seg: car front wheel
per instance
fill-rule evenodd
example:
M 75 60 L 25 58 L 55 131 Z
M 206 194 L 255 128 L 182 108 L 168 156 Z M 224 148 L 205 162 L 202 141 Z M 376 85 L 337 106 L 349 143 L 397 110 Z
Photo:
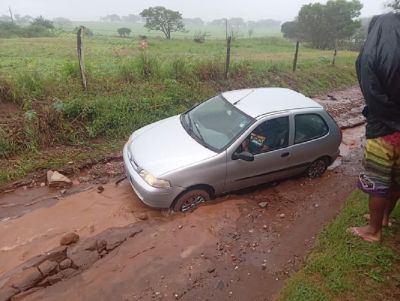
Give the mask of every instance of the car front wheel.
M 327 158 L 320 158 L 315 161 L 308 167 L 307 172 L 307 176 L 310 178 L 317 178 L 322 176 L 325 172 L 326 171 L 329 164 L 329 162 Z
M 201 204 L 210 200 L 210 195 L 206 190 L 200 189 L 194 189 L 188 191 L 184 193 L 180 196 L 178 198 L 175 202 L 173 206 L 173 210 L 176 211 L 188 212 L 193 210 Z

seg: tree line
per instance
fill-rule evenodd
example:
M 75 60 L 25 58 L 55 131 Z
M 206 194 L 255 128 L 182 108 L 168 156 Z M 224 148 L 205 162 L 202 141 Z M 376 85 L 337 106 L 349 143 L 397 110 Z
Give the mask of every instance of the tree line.
M 359 0 L 330 0 L 325 4 L 317 3 L 313 3 L 302 6 L 295 20 L 283 23 L 280 30 L 285 38 L 293 39 L 310 43 L 311 47 L 322 49 L 331 49 L 336 48 L 339 42 L 348 41 L 356 43 L 358 45 L 362 44 L 366 37 L 368 24 L 370 19 L 365 20 L 359 19 L 363 6 Z M 385 4 L 386 6 L 396 12 L 400 12 L 400 0 L 393 0 Z

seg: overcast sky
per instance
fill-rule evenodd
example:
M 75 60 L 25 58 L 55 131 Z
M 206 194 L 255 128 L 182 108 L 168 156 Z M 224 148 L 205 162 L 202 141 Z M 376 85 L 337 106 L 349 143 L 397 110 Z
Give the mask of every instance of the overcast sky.
M 96 20 L 101 16 L 114 13 L 121 15 L 134 14 L 138 14 L 147 7 L 160 5 L 171 9 L 180 11 L 185 18 L 200 17 L 205 20 L 209 20 L 228 17 L 241 17 L 247 20 L 267 19 L 270 18 L 282 21 L 292 20 L 297 14 L 302 5 L 314 2 L 325 2 L 327 1 L 303 0 L 0 0 L 0 14 L 8 14 L 8 7 L 10 6 L 15 14 L 37 16 L 42 15 L 47 18 L 64 17 L 74 20 L 79 20 L 83 21 Z M 360 0 L 364 5 L 362 16 L 369 16 L 383 12 L 385 0 Z

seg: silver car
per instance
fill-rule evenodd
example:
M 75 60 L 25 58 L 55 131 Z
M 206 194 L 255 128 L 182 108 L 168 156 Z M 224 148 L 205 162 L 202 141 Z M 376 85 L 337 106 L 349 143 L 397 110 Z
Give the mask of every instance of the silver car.
M 177 211 L 188 211 L 217 195 L 305 173 L 311 178 L 320 177 L 339 154 L 339 146 L 341 142 L 341 132 L 334 120 L 318 103 L 294 91 L 280 88 L 259 88 L 233 91 L 220 94 L 182 114 L 165 119 L 146 126 L 134 132 L 123 149 L 123 155 L 126 172 L 134 190 L 140 199 L 149 206 L 159 208 L 171 208 Z

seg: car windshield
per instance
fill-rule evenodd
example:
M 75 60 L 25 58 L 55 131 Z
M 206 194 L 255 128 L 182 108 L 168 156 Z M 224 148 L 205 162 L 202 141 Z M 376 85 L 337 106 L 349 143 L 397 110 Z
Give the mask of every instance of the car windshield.
M 181 121 L 183 126 L 188 133 L 190 135 L 200 143 L 206 147 L 214 151 L 219 152 L 224 150 L 244 132 L 255 120 L 241 111 L 224 99 L 222 95 L 219 95 L 201 104 L 189 111 L 181 115 Z

